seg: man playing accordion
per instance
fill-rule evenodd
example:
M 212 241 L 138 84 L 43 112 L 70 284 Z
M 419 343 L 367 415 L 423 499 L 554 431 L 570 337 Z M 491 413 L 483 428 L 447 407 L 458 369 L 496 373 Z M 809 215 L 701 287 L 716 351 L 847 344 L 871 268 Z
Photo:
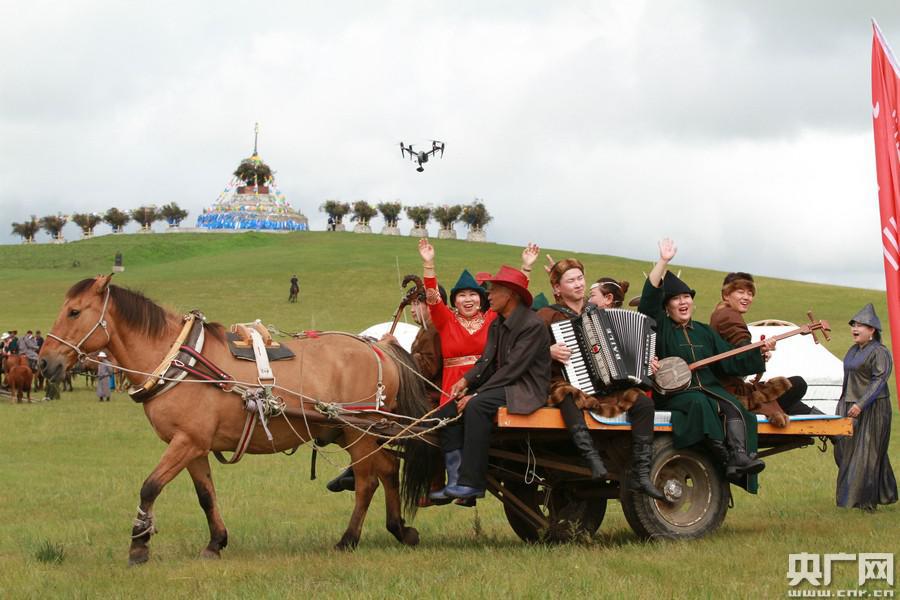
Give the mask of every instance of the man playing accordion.
M 609 418 L 625 412 L 632 426 L 632 464 L 627 479 L 628 489 L 664 501 L 664 496 L 653 484 L 649 476 L 652 457 L 654 402 L 637 387 L 630 387 L 604 394 L 588 395 L 567 381 L 563 368 L 573 353 L 565 343 L 559 342 L 550 346 L 550 353 L 552 360 L 550 404 L 558 407 L 575 446 L 590 469 L 592 479 L 601 480 L 607 478 L 607 469 L 594 445 L 585 421 L 583 410 L 591 410 Z M 537 314 L 549 328 L 555 323 L 581 316 L 586 309 L 584 267 L 578 259 L 570 258 L 555 262 L 549 270 L 549 277 L 556 303 L 539 310 Z M 599 287 L 592 296 L 599 308 L 611 308 L 622 303 L 617 292 L 627 288 L 627 283 L 605 278 L 606 288 Z M 608 285 L 613 281 L 617 286 Z

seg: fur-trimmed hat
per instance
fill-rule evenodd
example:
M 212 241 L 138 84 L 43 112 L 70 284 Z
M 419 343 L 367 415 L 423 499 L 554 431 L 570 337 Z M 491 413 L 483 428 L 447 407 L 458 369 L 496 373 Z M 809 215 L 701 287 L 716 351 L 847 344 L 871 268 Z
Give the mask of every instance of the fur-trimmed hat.
M 584 274 L 584 267 L 582 262 L 574 258 L 567 258 L 558 261 L 549 269 L 549 275 L 551 286 L 559 283 L 564 273 L 571 269 L 578 269 Z
M 450 292 L 450 305 L 455 307 L 455 300 L 456 296 L 460 291 L 467 290 L 472 290 L 478 293 L 481 298 L 482 309 L 487 305 L 487 292 L 471 273 L 465 268 L 455 285 Z
M 744 272 L 732 272 L 725 276 L 723 281 L 722 294 L 723 299 L 738 289 L 744 289 L 750 291 L 755 297 L 756 293 L 755 282 L 751 274 Z
M 692 289 L 683 281 L 671 271 L 667 271 L 662 281 L 663 293 L 663 305 L 667 304 L 670 299 L 681 294 L 688 294 L 694 299 L 696 292 Z

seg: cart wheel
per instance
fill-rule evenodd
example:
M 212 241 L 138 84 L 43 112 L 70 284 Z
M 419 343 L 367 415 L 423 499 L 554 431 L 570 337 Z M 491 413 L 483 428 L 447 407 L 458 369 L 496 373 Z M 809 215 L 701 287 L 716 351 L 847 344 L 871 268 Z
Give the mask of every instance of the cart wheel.
M 555 543 L 574 541 L 585 535 L 591 536 L 598 530 L 605 516 L 607 505 L 607 498 L 576 498 L 575 489 L 564 484 L 557 484 L 552 488 L 536 483 L 528 485 L 521 481 L 505 481 L 503 486 L 526 504 L 530 508 L 551 522 L 548 531 L 541 528 L 511 504 L 503 502 L 505 514 L 510 525 L 514 531 L 523 541 L 530 542 L 546 541 Z
M 672 444 L 671 436 L 656 436 L 654 443 L 654 458 L 651 470 L 651 479 L 671 502 L 659 501 L 642 494 L 634 494 L 627 489 L 627 485 L 622 485 L 621 502 L 626 520 L 638 536 L 647 539 L 657 538 L 690 539 L 702 537 L 716 530 L 723 522 L 728 508 L 730 489 L 711 458 L 705 454 L 691 449 L 676 450 Z

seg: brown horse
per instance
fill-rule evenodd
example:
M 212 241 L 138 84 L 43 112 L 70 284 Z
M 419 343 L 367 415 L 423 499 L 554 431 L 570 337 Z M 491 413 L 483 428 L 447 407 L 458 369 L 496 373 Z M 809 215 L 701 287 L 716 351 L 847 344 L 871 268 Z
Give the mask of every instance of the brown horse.
M 7 362 L 7 367 L 6 382 L 9 386 L 9 400 L 17 404 L 22 401 L 22 392 L 26 393 L 28 398 L 28 402 L 31 402 L 31 384 L 34 379 L 34 373 L 28 365 L 28 360 L 25 356 L 13 354 L 9 358 Z
M 24 355 L 18 354 L 7 354 L 2 357 L 2 362 L 0 362 L 0 369 L 2 369 L 3 379 L 3 384 L 7 387 L 9 387 L 9 383 L 7 377 L 13 368 L 19 365 L 28 365 L 27 359 Z
M 283 343 L 295 353 L 293 360 L 272 362 L 278 387 L 273 391 L 294 411 L 301 408 L 310 415 L 308 420 L 274 416 L 267 424 L 273 438 L 269 441 L 262 426 L 254 429 L 245 451 L 255 454 L 289 451 L 312 438 L 337 441 L 349 451 L 356 479 L 355 506 L 347 528 L 336 547 L 350 550 L 357 545 L 368 506 L 380 481 L 386 495 L 387 528 L 403 545 L 417 545 L 419 532 L 406 525 L 401 515 L 401 505 L 413 512 L 416 499 L 427 492 L 431 452 L 407 451 L 401 490 L 398 459 L 379 446 L 377 438 L 337 420 L 325 419 L 311 407 L 311 399 L 337 404 L 371 401 L 382 388 L 385 410 L 417 418 L 429 410 L 422 380 L 411 371 L 411 358 L 396 346 L 374 345 L 348 334 L 323 334 Z M 150 535 L 154 533 L 153 504 L 163 489 L 181 470 L 188 469 L 210 528 L 210 540 L 200 555 L 210 558 L 218 557 L 227 543 L 227 532 L 220 514 L 207 454 L 236 450 L 249 415 L 242 397 L 211 383 L 198 383 L 195 374 L 143 402 L 145 414 L 158 436 L 168 445 L 160 461 L 141 486 L 138 515 L 133 527 L 129 559 L 131 565 L 148 561 Z M 146 383 L 148 373 L 157 373 L 177 349 L 185 318 L 164 309 L 138 293 L 110 284 L 111 275 L 81 281 L 70 288 L 58 316 L 40 352 L 40 366 L 47 378 L 57 380 L 82 355 L 105 347 L 127 373 L 134 390 Z M 221 325 L 203 324 L 202 357 L 225 372 L 236 382 L 259 382 L 255 362 L 236 360 L 230 355 Z
M 31 393 L 33 378 L 33 372 L 29 366 L 27 360 L 17 361 L 17 364 L 9 369 L 7 376 L 7 381 L 9 386 L 11 402 L 16 403 L 23 402 L 23 392 L 27 394 L 27 402 L 31 402 Z

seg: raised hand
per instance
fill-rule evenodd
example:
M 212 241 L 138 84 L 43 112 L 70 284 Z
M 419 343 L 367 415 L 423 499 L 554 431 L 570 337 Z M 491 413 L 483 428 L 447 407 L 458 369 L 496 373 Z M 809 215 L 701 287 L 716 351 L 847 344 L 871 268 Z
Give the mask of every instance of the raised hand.
M 418 248 L 420 256 L 425 264 L 432 265 L 434 264 L 435 251 L 433 247 L 426 238 L 419 239 Z
M 523 268 L 530 271 L 533 265 L 536 261 L 540 252 L 540 247 L 536 244 L 529 242 L 523 250 L 521 255 Z
M 677 251 L 677 248 L 674 242 L 668 238 L 663 238 L 658 242 L 659 252 L 659 259 L 647 277 L 649 281 L 654 287 L 659 287 L 666 272 L 668 263 L 673 259 Z
M 674 242 L 674 241 L 668 238 L 664 238 L 658 242 L 659 247 L 660 259 L 667 262 L 671 261 L 677 253 L 677 247 Z
M 549 274 L 552 271 L 553 267 L 556 263 L 552 257 L 550 256 L 552 255 L 547 254 L 546 256 L 548 263 L 548 264 L 544 266 L 545 271 Z

